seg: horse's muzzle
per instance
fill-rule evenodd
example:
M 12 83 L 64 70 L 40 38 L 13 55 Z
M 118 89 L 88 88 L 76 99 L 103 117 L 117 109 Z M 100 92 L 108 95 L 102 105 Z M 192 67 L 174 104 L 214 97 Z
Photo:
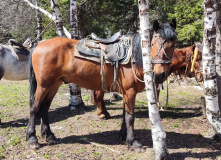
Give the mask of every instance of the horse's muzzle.
M 156 83 L 163 83 L 166 77 L 166 73 L 165 72 L 158 74 L 154 72 L 153 73 L 154 79 Z

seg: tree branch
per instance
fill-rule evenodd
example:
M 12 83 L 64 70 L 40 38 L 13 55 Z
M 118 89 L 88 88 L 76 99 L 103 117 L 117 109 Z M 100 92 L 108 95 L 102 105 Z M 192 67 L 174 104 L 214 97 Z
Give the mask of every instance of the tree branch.
M 37 6 L 33 4 L 28 0 L 22 0 L 25 2 L 31 7 L 37 10 L 38 10 L 49 17 L 50 19 L 54 21 L 55 24 L 56 22 L 56 17 L 54 16 L 50 13 L 42 8 Z M 63 26 L 64 33 L 67 38 L 71 38 L 71 35 L 65 27 Z

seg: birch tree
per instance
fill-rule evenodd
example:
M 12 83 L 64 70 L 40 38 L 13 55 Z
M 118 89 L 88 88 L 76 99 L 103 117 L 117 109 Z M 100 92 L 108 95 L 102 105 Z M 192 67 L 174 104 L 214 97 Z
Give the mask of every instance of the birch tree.
M 71 38 L 74 39 L 79 39 L 78 29 L 77 16 L 77 4 L 76 0 L 70 0 L 70 22 L 71 34 Z
M 220 112 L 218 104 L 218 96 L 217 79 L 215 63 L 215 56 L 216 34 L 216 18 L 217 14 L 218 6 L 217 0 L 204 0 L 204 20 L 203 47 L 203 63 L 204 85 L 204 92 L 206 100 L 206 112 L 207 118 L 210 123 L 214 129 L 215 133 L 214 137 L 212 137 L 216 140 L 221 140 L 220 138 L 221 130 L 221 125 Z
M 57 0 L 51 0 L 51 3 L 52 13 L 55 18 L 56 31 L 59 36 L 61 37 L 65 37 L 65 34 L 63 28 L 63 23 L 62 18 L 60 12 L 60 11 Z
M 152 73 L 152 64 L 151 62 L 152 58 L 151 54 L 150 37 L 150 32 L 149 11 L 149 1 L 147 0 L 140 0 L 138 1 L 139 11 L 140 26 L 141 40 L 141 44 L 143 59 L 144 79 L 145 83 L 147 96 L 149 113 L 149 117 L 152 125 L 151 132 L 152 132 L 153 148 L 155 154 L 155 158 L 156 160 L 160 160 L 166 158 L 168 153 L 165 141 L 166 137 L 166 133 L 163 130 L 159 113 L 159 110 L 156 104 L 156 100 L 154 95 L 154 87 Z
M 218 94 L 219 110 L 221 110 L 221 0 L 220 2 L 218 1 L 217 17 L 216 24 L 217 22 L 216 33 L 216 58 L 215 56 L 216 60 L 216 68 L 217 76 L 218 92 L 219 90 Z
M 56 16 L 51 14 L 51 13 L 47 11 L 40 7 L 33 4 L 28 0 L 22 0 L 27 3 L 30 7 L 35 9 L 38 10 L 44 14 L 49 18 L 54 21 L 55 24 L 56 22 Z M 63 27 L 63 31 L 65 35 L 67 38 L 71 38 L 71 35 L 65 27 L 63 25 L 62 29 Z
M 41 36 L 42 28 L 42 23 L 41 25 L 42 21 L 42 17 L 40 12 L 38 11 L 40 10 L 36 10 L 36 15 L 37 25 L 36 29 L 37 33 L 37 42 L 38 42 L 42 40 L 42 34 Z M 39 0 L 36 1 L 36 6 L 41 6 L 38 4 L 40 4 Z

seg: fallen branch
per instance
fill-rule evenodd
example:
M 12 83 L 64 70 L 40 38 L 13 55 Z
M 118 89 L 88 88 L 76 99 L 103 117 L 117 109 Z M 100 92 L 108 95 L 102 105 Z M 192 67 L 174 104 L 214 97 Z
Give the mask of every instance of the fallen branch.
M 89 143 L 96 146 L 105 148 L 114 152 L 118 152 L 117 153 L 121 154 L 121 152 L 113 149 L 104 145 L 99 144 L 94 142 L 88 141 L 82 138 L 79 140 L 85 141 L 83 142 Z

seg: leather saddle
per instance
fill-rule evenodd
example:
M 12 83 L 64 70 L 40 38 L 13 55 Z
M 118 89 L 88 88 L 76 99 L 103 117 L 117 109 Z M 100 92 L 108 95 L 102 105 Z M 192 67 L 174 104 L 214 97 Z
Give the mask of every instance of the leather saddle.
M 120 40 L 120 38 L 122 35 L 122 31 L 120 31 L 116 33 L 112 36 L 108 38 L 102 38 L 98 37 L 95 33 L 91 33 L 91 36 L 93 40 L 95 40 L 96 43 L 105 43 L 103 44 L 113 43 Z
M 12 51 L 15 55 L 19 61 L 28 61 L 29 59 L 30 51 L 33 44 L 30 39 L 29 37 L 23 44 L 20 43 L 13 39 L 9 39 L 8 43 L 10 48 L 11 48 Z
M 117 84 L 119 88 L 119 85 L 117 81 L 118 68 L 119 62 L 125 58 L 129 53 L 128 48 L 130 48 L 129 44 L 129 38 L 124 38 L 126 37 L 122 36 L 122 31 L 119 31 L 112 36 L 108 38 L 102 38 L 98 37 L 95 33 L 91 33 L 91 38 L 93 39 L 84 39 L 79 42 L 77 48 L 78 51 L 84 54 L 90 55 L 91 56 L 100 57 L 101 66 L 101 70 L 100 72 L 102 83 L 102 87 L 104 91 L 107 91 L 106 81 L 105 77 L 104 68 L 105 59 L 109 61 L 110 61 L 114 68 L 114 79 L 110 89 L 116 90 Z
M 109 38 L 106 38 L 106 39 L 98 37 L 95 33 L 91 33 L 91 36 L 92 40 L 86 39 L 84 41 L 84 45 L 92 49 L 98 49 L 102 51 L 99 53 L 103 53 L 106 59 L 112 62 L 116 62 L 119 61 L 124 58 L 126 53 L 126 49 L 123 43 L 120 42 L 122 35 L 122 31 L 119 31 Z
M 20 54 L 23 55 L 28 56 L 30 53 L 27 47 L 23 47 L 25 46 L 23 45 L 17 41 L 13 39 L 9 39 L 8 41 L 9 45 L 11 45 L 16 54 Z

